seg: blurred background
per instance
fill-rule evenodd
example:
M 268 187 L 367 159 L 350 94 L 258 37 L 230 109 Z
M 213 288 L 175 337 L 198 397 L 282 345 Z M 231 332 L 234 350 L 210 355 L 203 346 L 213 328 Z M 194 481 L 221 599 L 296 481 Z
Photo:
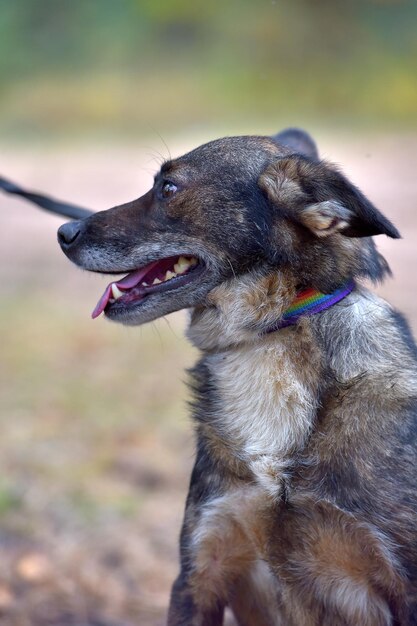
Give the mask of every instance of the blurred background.
M 414 297 L 417 231 L 415 213 L 417 149 L 417 2 L 402 0 L 238 0 L 206 2 L 183 0 L 0 0 L 0 174 L 25 186 L 97 210 L 127 201 L 146 192 L 161 161 L 224 134 L 269 134 L 292 124 L 306 128 L 316 138 L 322 156 L 341 165 L 345 172 L 401 230 L 403 241 L 377 240 L 396 276 L 377 290 L 405 313 L 415 331 L 417 327 L 417 305 Z M 20 200 L 0 193 L 0 357 L 0 624 L 7 626 L 162 626 L 171 583 L 177 572 L 177 542 L 193 453 L 193 429 L 187 418 L 185 372 L 196 356 L 183 338 L 184 314 L 177 314 L 142 328 L 128 329 L 89 316 L 107 280 L 80 272 L 66 260 L 56 244 L 56 230 L 62 221 Z

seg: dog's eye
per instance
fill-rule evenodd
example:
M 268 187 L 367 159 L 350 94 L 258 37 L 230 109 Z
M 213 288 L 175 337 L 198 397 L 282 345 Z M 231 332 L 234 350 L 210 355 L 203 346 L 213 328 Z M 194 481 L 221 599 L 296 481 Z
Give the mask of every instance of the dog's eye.
M 162 184 L 161 194 L 164 199 L 170 198 L 171 197 L 175 194 L 177 190 L 177 186 L 173 183 L 169 181 L 164 181 L 163 186 Z

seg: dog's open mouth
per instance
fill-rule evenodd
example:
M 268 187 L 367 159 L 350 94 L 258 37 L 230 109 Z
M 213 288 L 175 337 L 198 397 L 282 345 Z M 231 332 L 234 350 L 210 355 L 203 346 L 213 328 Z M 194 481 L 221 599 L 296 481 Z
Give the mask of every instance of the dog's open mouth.
M 196 257 L 181 255 L 158 260 L 150 263 L 144 267 L 131 272 L 118 281 L 110 283 L 94 309 L 91 317 L 96 318 L 103 312 L 113 308 L 123 309 L 135 305 L 152 293 L 161 292 L 178 288 L 194 279 L 202 265 Z

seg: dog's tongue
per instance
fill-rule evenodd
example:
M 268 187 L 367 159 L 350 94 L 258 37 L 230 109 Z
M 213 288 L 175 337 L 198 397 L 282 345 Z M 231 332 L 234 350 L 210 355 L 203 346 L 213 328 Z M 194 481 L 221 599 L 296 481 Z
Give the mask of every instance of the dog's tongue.
M 110 298 L 111 292 L 111 282 L 106 288 L 106 289 L 99 301 L 94 309 L 92 313 L 92 318 L 94 319 L 98 317 L 104 310 Z
M 110 283 L 106 288 L 103 294 L 92 313 L 92 318 L 95 319 L 104 311 L 112 295 L 112 284 L 116 285 L 121 291 L 130 289 L 138 285 L 144 277 L 158 262 L 156 261 L 143 268 L 131 272 L 119 281 Z

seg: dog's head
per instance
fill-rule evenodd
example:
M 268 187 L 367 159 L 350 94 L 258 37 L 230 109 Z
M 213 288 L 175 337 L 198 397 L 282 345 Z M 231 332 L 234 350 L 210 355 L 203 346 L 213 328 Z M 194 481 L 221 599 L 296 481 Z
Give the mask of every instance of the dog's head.
M 374 280 L 381 279 L 388 270 L 386 263 L 376 251 L 371 236 L 381 234 L 396 238 L 399 232 L 338 170 L 319 160 L 314 143 L 304 132 L 290 129 L 272 138 L 252 136 L 230 137 L 208 143 L 177 159 L 164 163 L 156 177 L 153 188 L 142 197 L 127 204 L 97 213 L 81 221 L 64 224 L 58 231 L 59 242 L 66 255 L 83 269 L 106 273 L 129 273 L 126 277 L 109 285 L 96 308 L 95 315 L 103 311 L 109 318 L 128 324 L 141 324 L 180 309 L 204 305 L 210 292 L 232 278 L 255 270 L 268 271 L 279 268 L 291 273 L 300 287 L 313 287 L 327 293 L 354 276 L 367 276 Z

